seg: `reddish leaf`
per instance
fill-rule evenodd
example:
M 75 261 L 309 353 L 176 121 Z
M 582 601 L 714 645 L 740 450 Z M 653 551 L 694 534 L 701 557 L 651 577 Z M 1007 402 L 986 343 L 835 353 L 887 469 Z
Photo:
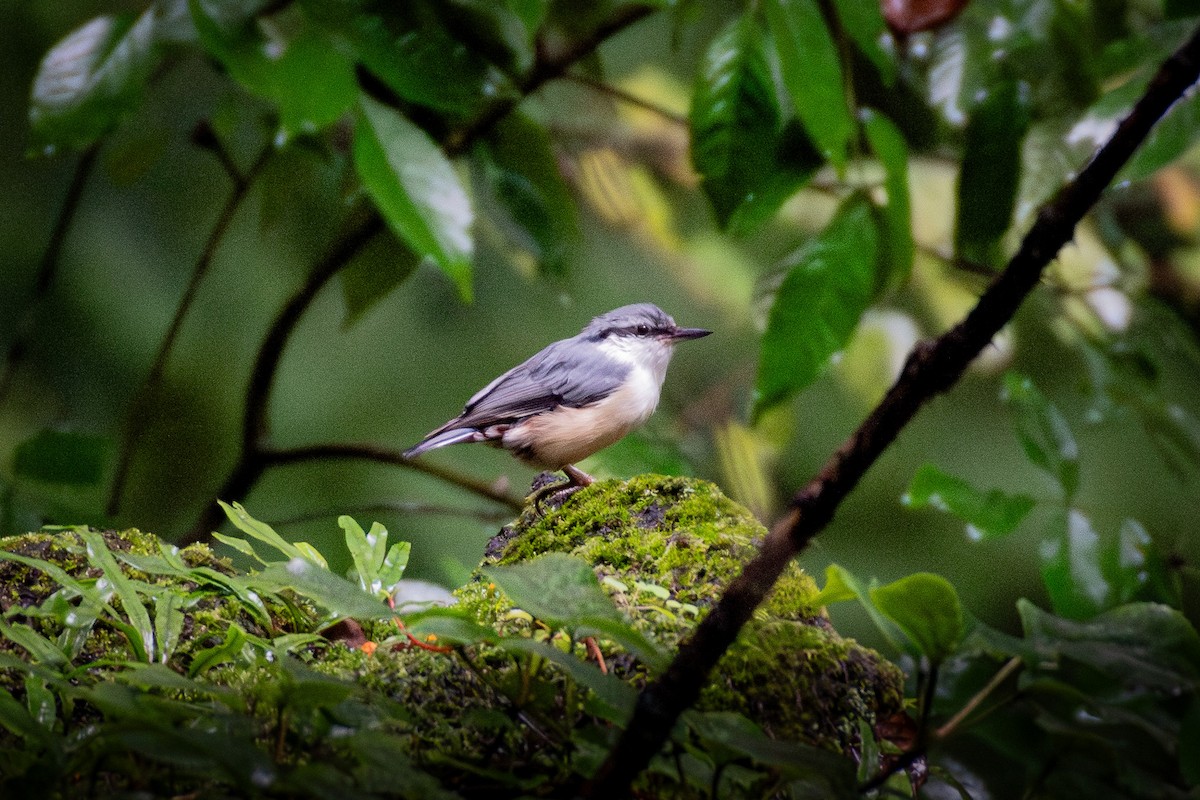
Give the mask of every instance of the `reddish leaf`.
M 882 12 L 888 25 L 894 33 L 904 35 L 911 34 L 936 28 L 952 20 L 965 8 L 968 0 L 881 0 Z

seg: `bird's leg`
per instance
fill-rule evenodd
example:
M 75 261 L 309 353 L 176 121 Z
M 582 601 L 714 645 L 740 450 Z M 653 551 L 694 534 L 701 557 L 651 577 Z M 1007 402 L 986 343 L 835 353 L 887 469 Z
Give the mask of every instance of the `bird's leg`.
M 542 501 L 552 496 L 564 495 L 572 493 L 596 481 L 592 476 L 568 463 L 562 469 L 567 478 L 566 483 L 554 483 L 539 488 L 528 497 L 526 501 L 532 501 L 540 513 Z
M 579 487 L 587 486 L 594 483 L 595 479 L 590 475 L 584 472 L 573 465 L 567 464 L 562 469 L 568 478 L 569 484 Z

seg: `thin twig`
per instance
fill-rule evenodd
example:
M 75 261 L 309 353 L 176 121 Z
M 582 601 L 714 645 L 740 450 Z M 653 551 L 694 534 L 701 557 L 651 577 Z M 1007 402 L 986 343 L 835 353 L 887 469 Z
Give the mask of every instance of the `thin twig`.
M 686 127 L 689 123 L 687 116 L 672 111 L 618 87 L 577 72 L 572 72 L 563 76 L 567 80 L 573 82 L 620 101 L 652 113 L 671 123 Z
M 923 757 L 931 744 L 945 740 L 954 734 L 962 724 L 978 707 L 989 696 L 1022 666 L 1022 658 L 1014 656 L 1003 665 L 984 687 L 971 697 L 953 717 L 931 734 L 927 733 L 927 714 L 923 712 L 917 742 L 885 768 L 858 786 L 859 793 L 865 793 L 880 787 L 894 774 L 907 768 Z M 932 701 L 932 692 L 928 692 L 922 708 L 930 708 Z
M 383 219 L 376 213 L 372 213 L 342 238 L 314 268 L 302 286 L 298 288 L 279 311 L 262 342 L 251 373 L 243 416 L 239 457 L 214 497 L 223 498 L 243 498 L 262 475 L 268 464 L 262 449 L 268 430 L 268 413 L 276 375 L 285 349 L 294 328 L 320 291 L 343 267 L 354 259 L 371 239 L 383 229 Z M 183 544 L 210 541 L 212 531 L 222 522 L 223 513 L 215 502 L 209 502 L 194 526 L 180 539 Z
M 268 521 L 273 527 L 281 528 L 329 519 L 343 515 L 358 517 L 383 514 L 406 514 L 463 517 L 473 518 L 485 523 L 500 523 L 511 515 L 509 511 L 475 509 L 419 502 L 393 502 L 383 501 L 335 510 L 316 511 Z
M 356 459 L 412 469 L 435 477 L 516 511 L 523 507 L 523 500 L 509 495 L 495 485 L 428 462 L 405 458 L 401 452 L 370 443 L 351 443 L 333 442 L 282 449 L 263 449 L 262 456 L 269 466 L 292 464 L 302 461 Z
M 552 80 L 564 76 L 573 65 L 596 50 L 604 42 L 648 16 L 657 9 L 652 6 L 629 5 L 620 9 L 610 19 L 583 38 L 569 43 L 562 51 L 552 54 L 539 53 L 534 65 L 519 85 L 517 95 L 501 98 L 484 111 L 473 121 L 450 135 L 443 143 L 447 155 L 454 157 L 467 151 L 482 136 L 491 130 L 520 104 L 526 98 Z
M 151 408 L 166 365 L 201 283 L 207 274 L 218 248 L 255 180 L 265 166 L 274 150 L 273 145 L 268 144 L 244 175 L 236 167 L 226 148 L 214 137 L 214 145 L 207 148 L 216 155 L 234 186 L 215 222 L 192 270 L 192 274 L 159 347 L 146 378 L 133 396 L 120 446 L 106 512 L 111 516 L 117 514 L 136 447 L 149 422 Z
M 988 683 L 969 699 L 967 703 L 946 722 L 935 731 L 934 738 L 940 741 L 952 736 L 962 724 L 964 720 L 978 708 L 980 704 L 998 688 L 1017 670 L 1022 666 L 1022 659 L 1018 656 L 1014 656 L 1007 661 L 997 672 Z
M 817 476 L 791 499 L 789 512 L 773 526 L 761 549 L 727 589 L 721 599 L 680 648 L 668 669 L 641 692 L 632 718 L 587 790 L 592 798 L 628 797 L 632 781 L 662 748 L 681 713 L 696 701 L 714 666 L 776 582 L 785 567 L 829 523 L 840 504 L 927 401 L 951 388 L 976 356 L 1006 324 L 1039 281 L 1043 270 L 1073 235 L 1074 229 L 1161 117 L 1200 77 L 1200 29 L 1164 63 L 1145 93 L 1093 159 L 1044 206 L 1019 249 L 964 320 L 941 337 L 917 344 L 893 387 L 846 442 L 831 457 Z
M 31 297 L 20 314 L 0 373 L 0 403 L 11 389 L 15 374 L 28 349 L 28 341 L 35 327 L 41 305 L 49 293 L 57 272 L 64 243 L 79 206 L 85 186 L 94 168 L 103 138 L 82 152 L 73 172 L 72 177 L 38 268 L 37 277 Z

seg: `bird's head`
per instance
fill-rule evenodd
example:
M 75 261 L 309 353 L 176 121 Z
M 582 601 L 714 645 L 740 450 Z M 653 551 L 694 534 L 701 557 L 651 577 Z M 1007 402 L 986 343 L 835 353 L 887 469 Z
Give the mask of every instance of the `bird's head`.
M 639 303 L 618 308 L 595 317 L 581 332 L 581 337 L 597 343 L 610 356 L 651 369 L 661 380 L 675 344 L 686 340 L 700 338 L 712 333 L 707 329 L 679 327 L 671 317 L 652 303 Z

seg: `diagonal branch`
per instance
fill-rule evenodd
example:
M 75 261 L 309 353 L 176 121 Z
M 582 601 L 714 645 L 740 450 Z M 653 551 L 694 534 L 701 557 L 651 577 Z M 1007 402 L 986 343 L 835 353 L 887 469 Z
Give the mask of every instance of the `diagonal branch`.
M 244 175 L 238 170 L 226 148 L 209 132 L 205 139 L 206 144 L 224 168 L 233 185 L 232 190 L 217 218 L 193 268 L 192 274 L 159 347 L 146 378 L 136 392 L 130 406 L 108 500 L 107 512 L 110 516 L 118 513 L 121 499 L 135 450 L 149 420 L 149 410 L 184 321 L 193 303 L 201 283 L 207 274 L 218 248 L 254 182 L 276 148 L 269 143 Z
M 287 344 L 296 325 L 324 286 L 346 265 L 383 229 L 383 219 L 373 212 L 367 219 L 345 234 L 314 268 L 303 285 L 294 292 L 275 317 L 259 349 L 248 386 L 243 416 L 239 457 L 215 496 L 221 498 L 243 498 L 270 465 L 265 455 L 264 444 L 269 428 L 269 407 L 277 373 Z M 210 541 L 212 530 L 221 524 L 224 514 L 215 502 L 207 502 L 199 519 L 181 539 L 182 544 Z
M 93 170 L 103 138 L 83 151 L 75 167 L 70 183 L 41 260 L 31 300 L 19 317 L 15 326 L 14 335 L 0 370 L 0 402 L 4 399 L 11 387 L 14 376 L 28 348 L 28 341 L 38 318 L 41 303 L 49 293 L 56 274 L 63 245 L 83 194 L 83 190 Z
M 632 718 L 587 791 L 588 796 L 603 799 L 628 796 L 632 781 L 661 749 L 680 714 L 694 703 L 715 665 L 785 568 L 829 522 L 842 501 L 925 402 L 952 387 L 973 359 L 1007 323 L 1038 282 L 1044 268 L 1071 239 L 1076 226 L 1163 115 L 1200 78 L 1200 33 L 1199 29 L 1162 66 L 1144 94 L 1111 137 L 1073 181 L 1069 182 L 1045 205 L 1014 256 L 964 320 L 942 336 L 916 345 L 896 383 L 861 425 L 832 456 L 817 476 L 792 498 L 789 511 L 770 531 L 761 549 L 677 653 L 667 670 L 641 693 Z

